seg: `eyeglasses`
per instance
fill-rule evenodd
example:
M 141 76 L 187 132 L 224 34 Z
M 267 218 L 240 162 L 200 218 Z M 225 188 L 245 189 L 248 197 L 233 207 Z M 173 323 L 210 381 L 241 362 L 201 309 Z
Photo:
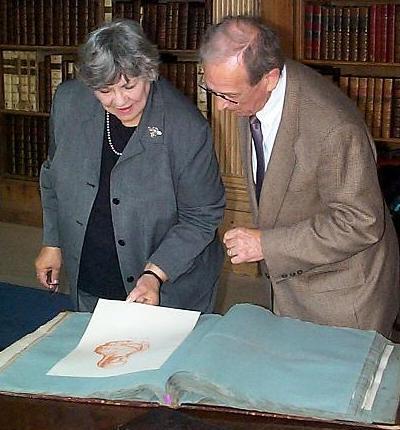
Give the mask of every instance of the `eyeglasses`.
M 201 84 L 198 84 L 199 87 L 208 93 L 220 98 L 221 98 L 226 101 L 233 104 L 239 104 L 239 102 L 231 99 L 224 95 L 224 94 L 216 92 L 212 90 Z

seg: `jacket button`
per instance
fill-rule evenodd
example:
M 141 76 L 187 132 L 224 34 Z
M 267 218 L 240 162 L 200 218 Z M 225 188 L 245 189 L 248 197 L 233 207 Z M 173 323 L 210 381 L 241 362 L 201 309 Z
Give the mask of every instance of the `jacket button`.
M 134 281 L 134 277 L 132 276 L 128 276 L 127 278 L 127 282 L 133 282 Z
M 291 277 L 295 277 L 297 275 L 295 274 L 297 273 L 294 272 L 290 273 L 290 275 Z
M 112 201 L 113 204 L 118 205 L 120 202 L 121 201 L 117 198 L 113 198 Z
M 270 275 L 266 275 L 266 278 L 269 279 L 270 279 Z
M 304 272 L 300 269 L 301 270 L 297 270 L 297 274 L 300 275 Z
M 283 278 L 287 278 L 288 276 L 288 274 L 282 274 L 281 277 Z
M 121 239 L 119 241 L 118 239 L 118 244 L 121 246 L 125 246 L 125 241 Z

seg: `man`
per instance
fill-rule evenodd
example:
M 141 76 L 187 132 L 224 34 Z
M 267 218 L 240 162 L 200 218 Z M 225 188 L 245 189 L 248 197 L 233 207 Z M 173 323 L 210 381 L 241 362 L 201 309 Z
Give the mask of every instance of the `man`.
M 262 272 L 272 287 L 272 309 L 277 314 L 325 324 L 377 330 L 389 336 L 399 307 L 399 270 L 398 247 L 394 228 L 380 191 L 375 165 L 376 153 L 373 140 L 353 103 L 325 78 L 303 65 L 284 58 L 276 35 L 257 19 L 250 17 L 225 17 L 221 23 L 210 27 L 204 39 L 200 54 L 204 69 L 204 86 L 215 95 L 217 108 L 230 110 L 238 116 L 242 143 L 242 154 L 256 229 L 239 227 L 225 232 L 224 241 L 232 264 L 260 261 Z M 251 134 L 249 118 L 263 132 Z

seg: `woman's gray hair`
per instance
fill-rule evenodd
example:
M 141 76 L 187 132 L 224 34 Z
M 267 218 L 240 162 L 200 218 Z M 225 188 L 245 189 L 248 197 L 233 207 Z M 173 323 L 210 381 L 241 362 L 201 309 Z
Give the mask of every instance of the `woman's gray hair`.
M 80 47 L 77 68 L 78 78 L 95 90 L 117 83 L 121 77 L 139 77 L 151 81 L 156 80 L 158 76 L 159 54 L 156 46 L 147 39 L 139 23 L 125 19 L 119 19 L 103 25 L 90 33 L 86 42 Z
M 210 26 L 207 30 L 202 41 L 199 53 L 202 64 L 224 62 L 230 58 L 235 57 L 242 61 L 248 73 L 250 85 L 254 86 L 260 81 L 265 74 L 276 68 L 282 71 L 284 64 L 284 58 L 277 35 L 257 17 L 244 15 L 240 16 L 225 16 L 220 23 Z

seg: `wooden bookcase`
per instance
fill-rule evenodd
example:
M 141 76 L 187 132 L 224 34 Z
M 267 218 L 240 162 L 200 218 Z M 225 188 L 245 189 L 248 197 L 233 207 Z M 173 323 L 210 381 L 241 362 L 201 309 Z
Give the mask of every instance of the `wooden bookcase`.
M 139 20 L 151 40 L 160 47 L 162 63 L 159 72 L 170 80 L 196 103 L 205 115 L 209 115 L 206 95 L 197 88 L 198 68 L 196 50 L 207 25 L 211 22 L 212 0 L 183 1 L 167 2 L 160 0 L 0 0 L 0 217 L 0 221 L 14 222 L 38 226 L 42 223 L 38 181 L 38 176 L 41 164 L 47 155 L 48 141 L 48 122 L 52 96 L 58 84 L 64 80 L 74 77 L 74 63 L 79 45 L 90 31 L 102 23 L 117 16 Z
M 284 49 L 287 55 L 310 66 L 327 75 L 351 97 L 362 112 L 375 140 L 379 156 L 378 165 L 400 164 L 400 1 L 366 0 L 297 0 L 290 1 L 269 0 L 262 2 L 262 15 L 267 23 L 276 28 L 281 38 Z

